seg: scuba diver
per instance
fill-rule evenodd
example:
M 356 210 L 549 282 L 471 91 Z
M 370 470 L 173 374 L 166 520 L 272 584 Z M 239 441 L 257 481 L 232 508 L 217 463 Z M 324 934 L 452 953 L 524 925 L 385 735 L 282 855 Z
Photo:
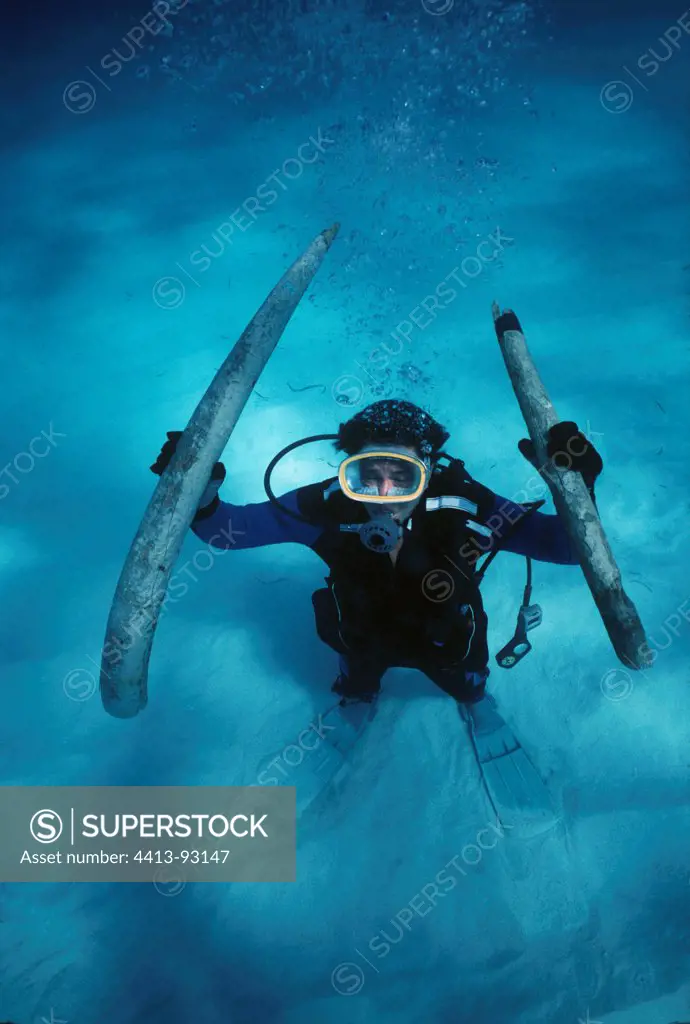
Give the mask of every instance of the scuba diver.
M 559 517 L 538 511 L 543 501 L 521 505 L 497 494 L 472 478 L 462 461 L 443 452 L 450 433 L 427 412 L 406 400 L 382 400 L 371 404 L 340 425 L 337 435 L 315 435 L 287 446 L 270 463 L 264 480 L 269 501 L 241 506 L 221 501 L 218 492 L 227 471 L 217 462 L 191 527 L 199 539 L 220 548 L 248 548 L 291 542 L 309 546 L 328 566 L 327 584 L 312 595 L 317 635 L 339 655 L 339 673 L 332 687 L 343 710 L 359 707 L 358 729 L 379 697 L 382 678 L 389 667 L 417 668 L 455 701 L 469 731 L 489 798 L 496 812 L 543 805 L 543 785 L 485 687 L 490 673 L 486 618 L 479 587 L 486 567 L 499 550 L 526 556 L 529 576 L 514 638 L 498 655 L 499 665 L 512 668 L 531 649 L 526 633 L 542 620 L 539 607 L 531 604 L 531 560 L 577 565 L 565 527 Z M 337 476 L 290 491 L 277 499 L 269 483 L 275 463 L 299 445 L 331 438 L 342 457 Z M 553 465 L 581 473 L 594 500 L 594 483 L 602 468 L 601 457 L 572 421 L 553 426 L 548 439 L 548 456 Z M 181 432 L 171 432 L 151 470 L 160 475 L 171 460 Z M 531 441 L 519 441 L 519 451 L 538 469 Z

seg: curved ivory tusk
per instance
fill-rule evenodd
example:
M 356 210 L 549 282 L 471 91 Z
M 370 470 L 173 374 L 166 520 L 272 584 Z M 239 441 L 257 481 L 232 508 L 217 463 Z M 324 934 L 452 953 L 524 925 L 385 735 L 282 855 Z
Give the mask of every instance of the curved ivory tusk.
M 126 559 L 113 599 L 102 654 L 100 680 L 101 699 L 107 712 L 117 718 L 132 718 L 147 705 L 147 672 L 155 630 L 173 568 L 214 466 L 222 453 L 257 380 L 337 234 L 338 224 L 320 233 L 277 284 L 240 337 L 200 401 L 176 447 L 174 456 L 161 476 Z
M 620 660 L 630 668 L 640 669 L 650 665 L 650 652 L 643 627 L 635 606 L 624 590 L 620 572 L 591 497 L 580 473 L 557 469 L 547 456 L 547 438 L 549 429 L 559 420 L 539 375 L 521 331 L 507 330 L 499 334 L 499 345 L 534 448 L 538 470 L 549 486 L 557 512 L 563 521 L 614 649 Z M 495 324 L 501 315 L 500 307 L 494 302 L 492 312 Z

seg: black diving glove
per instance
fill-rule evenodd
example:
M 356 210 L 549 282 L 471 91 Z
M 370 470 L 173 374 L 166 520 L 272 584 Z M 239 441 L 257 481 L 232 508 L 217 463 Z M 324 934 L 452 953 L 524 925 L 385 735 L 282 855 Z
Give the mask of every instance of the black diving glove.
M 585 436 L 573 421 L 562 421 L 550 428 L 547 441 L 547 454 L 557 468 L 580 473 L 594 501 L 594 484 L 603 469 L 603 461 L 593 444 Z M 525 438 L 518 441 L 518 447 L 522 455 L 538 470 L 536 454 L 531 440 Z
M 214 466 L 207 486 L 203 494 L 193 522 L 197 522 L 207 518 L 215 512 L 220 502 L 218 491 L 226 476 L 226 470 L 223 462 L 217 462 Z M 150 467 L 152 472 L 160 476 L 169 464 L 176 450 L 182 431 L 170 431 L 166 433 L 168 439 L 164 444 L 155 462 Z

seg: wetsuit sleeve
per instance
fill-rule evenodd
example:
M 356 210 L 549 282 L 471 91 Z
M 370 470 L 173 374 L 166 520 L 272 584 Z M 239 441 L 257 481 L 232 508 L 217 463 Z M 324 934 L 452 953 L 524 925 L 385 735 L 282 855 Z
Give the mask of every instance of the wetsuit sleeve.
M 236 505 L 219 501 L 211 514 L 201 518 L 197 517 L 192 524 L 192 530 L 200 540 L 220 549 L 239 549 L 260 547 L 283 543 L 298 543 L 311 547 L 322 533 L 321 528 L 288 516 L 269 501 L 245 505 Z M 298 513 L 299 489 L 287 493 L 279 497 L 279 503 Z
M 547 514 L 537 511 L 524 516 L 525 509 L 507 498 L 494 494 L 490 513 L 485 520 L 485 525 L 491 530 L 491 534 L 502 550 L 533 558 L 535 560 L 560 564 L 579 564 L 571 545 L 565 526 L 557 514 Z

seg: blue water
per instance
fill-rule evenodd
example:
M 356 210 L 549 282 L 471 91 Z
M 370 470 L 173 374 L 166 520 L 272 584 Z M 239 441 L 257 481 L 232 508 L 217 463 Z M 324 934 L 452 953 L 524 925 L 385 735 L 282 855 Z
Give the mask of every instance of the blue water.
M 310 598 L 326 571 L 314 554 L 289 546 L 220 554 L 207 572 L 193 569 L 200 542 L 190 536 L 180 560 L 190 586 L 159 623 L 151 666 L 149 707 L 133 721 L 106 716 L 93 683 L 114 586 L 155 481 L 148 469 L 169 429 L 182 429 L 219 365 L 277 279 L 319 231 L 338 220 L 340 235 L 258 384 L 223 457 L 229 473 L 221 495 L 236 503 L 261 502 L 263 469 L 278 448 L 309 433 L 326 432 L 376 397 L 404 397 L 423 405 L 452 430 L 451 450 L 491 489 L 516 497 L 533 474 L 516 449 L 525 427 L 493 334 L 491 301 L 516 309 L 560 418 L 578 420 L 605 458 L 597 495 L 604 526 L 657 657 L 645 674 L 611 675 L 619 666 L 579 568 L 536 565 L 535 594 L 545 613 L 530 656 L 510 674 L 493 666 L 490 688 L 547 780 L 568 828 L 539 844 L 500 842 L 431 907 L 396 919 L 491 820 L 453 703 L 420 674 L 390 673 L 379 713 L 359 748 L 344 790 L 299 837 L 296 884 L 185 886 L 168 899 L 152 884 L 6 884 L 0 890 L 0 1020 L 136 1024 L 431 1024 L 663 1024 L 690 1019 L 688 744 L 688 436 L 687 374 L 689 17 L 678 4 L 503 3 L 498 0 L 289 0 L 281 4 L 190 0 L 154 15 L 146 4 L 37 6 L 4 13 L 1 308 L 3 407 L 0 543 L 1 779 L 12 785 L 229 785 L 250 782 L 262 757 L 305 728 L 329 702 L 336 658 L 314 635 Z M 523 561 L 504 554 L 484 585 L 492 655 L 509 639 L 523 582 Z M 277 490 L 330 476 L 328 451 L 314 447 L 286 461 L 276 475 Z M 419 306 L 452 273 L 458 296 L 430 317 Z M 390 339 L 405 322 L 403 347 Z

